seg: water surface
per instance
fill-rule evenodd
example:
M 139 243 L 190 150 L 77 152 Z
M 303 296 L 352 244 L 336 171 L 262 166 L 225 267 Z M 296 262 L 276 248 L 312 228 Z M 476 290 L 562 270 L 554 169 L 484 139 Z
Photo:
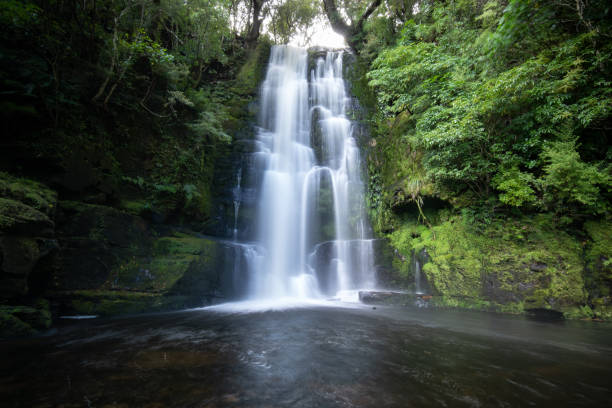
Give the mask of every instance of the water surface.
M 0 343 L 2 356 L 0 390 L 4 407 L 427 407 L 608 406 L 612 394 L 609 384 L 612 373 L 612 327 L 608 324 L 585 322 L 543 323 L 516 317 L 470 312 L 449 312 L 387 308 L 319 306 L 310 304 L 284 308 L 265 308 L 248 312 L 240 307 L 198 310 L 103 320 L 73 321 L 46 337 Z

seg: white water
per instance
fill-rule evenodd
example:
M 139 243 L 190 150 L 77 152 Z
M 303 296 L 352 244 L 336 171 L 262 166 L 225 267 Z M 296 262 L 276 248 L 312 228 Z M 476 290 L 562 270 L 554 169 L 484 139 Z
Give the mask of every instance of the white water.
M 349 101 L 342 75 L 342 52 L 328 52 L 325 58 L 319 58 L 314 68 L 308 73 L 308 55 L 306 50 L 287 46 L 274 46 L 272 50 L 266 77 L 261 90 L 261 116 L 253 162 L 260 177 L 256 244 L 262 250 L 258 252 L 259 259 L 249 272 L 248 295 L 249 300 L 286 302 L 287 299 L 327 299 L 356 300 L 356 290 L 375 287 L 373 245 L 364 209 L 363 184 L 361 178 L 362 167 L 358 148 L 352 134 L 352 125 L 346 114 L 346 106 Z
M 238 217 L 242 196 L 241 184 L 242 174 L 242 167 L 240 167 L 237 173 L 236 180 L 236 186 L 232 190 L 234 209 L 234 217 L 233 240 L 237 242 L 238 224 Z

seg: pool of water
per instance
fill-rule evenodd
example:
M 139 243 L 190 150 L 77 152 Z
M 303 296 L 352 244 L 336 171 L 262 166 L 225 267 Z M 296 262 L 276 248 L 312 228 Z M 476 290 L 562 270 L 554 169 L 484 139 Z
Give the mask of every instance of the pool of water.
M 247 308 L 237 306 L 111 319 L 71 321 L 45 337 L 0 343 L 0 392 L 3 407 L 399 407 L 428 407 L 609 406 L 612 396 L 612 324 L 590 322 L 536 322 L 517 317 L 471 312 L 455 312 L 377 307 L 341 307 L 332 305 L 300 304 L 293 307 Z

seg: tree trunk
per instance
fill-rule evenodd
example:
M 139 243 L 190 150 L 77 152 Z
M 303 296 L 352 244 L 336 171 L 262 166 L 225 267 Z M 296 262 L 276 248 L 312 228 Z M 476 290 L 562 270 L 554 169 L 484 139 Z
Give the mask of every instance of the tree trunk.
M 356 52 L 360 48 L 363 42 L 363 27 L 366 20 L 378 7 L 382 2 L 382 0 L 373 0 L 368 7 L 362 16 L 358 19 L 356 23 L 350 25 L 346 23 L 340 14 L 335 3 L 335 0 L 323 0 L 324 9 L 333 30 L 344 37 L 351 48 Z
M 260 32 L 261 25 L 264 19 L 260 16 L 262 8 L 266 0 L 252 0 L 252 18 L 250 28 L 247 35 L 246 39 L 247 47 L 250 49 L 254 48 L 259 36 Z

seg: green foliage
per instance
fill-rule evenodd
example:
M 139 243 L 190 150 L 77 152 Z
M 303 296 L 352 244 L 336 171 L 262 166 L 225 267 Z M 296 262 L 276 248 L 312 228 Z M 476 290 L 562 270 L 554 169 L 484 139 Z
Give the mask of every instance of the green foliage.
M 276 43 L 287 43 L 297 34 L 307 34 L 310 27 L 321 12 L 320 7 L 320 1 L 316 0 L 285 0 L 281 2 L 272 2 L 270 11 L 271 15 L 269 26 L 269 30 Z
M 151 65 L 155 66 L 163 64 L 171 64 L 174 60 L 174 56 L 168 53 L 168 50 L 164 48 L 159 44 L 151 39 L 146 32 L 144 28 L 140 28 L 132 38 L 126 33 L 118 43 L 122 53 L 145 57 Z
M 500 202 L 511 206 L 520 207 L 525 204 L 533 202 L 537 200 L 534 189 L 532 188 L 535 181 L 531 173 L 521 172 L 516 166 L 508 170 L 499 171 L 494 177 L 492 181 L 496 189 L 500 191 L 499 198 Z
M 184 296 L 174 296 L 162 297 L 156 294 L 139 292 L 123 291 L 85 290 L 81 290 L 62 294 L 73 299 L 66 306 L 70 313 L 85 315 L 111 316 L 168 310 L 184 307 L 188 304 L 188 299 Z
M 554 211 L 560 219 L 600 216 L 609 212 L 611 151 L 608 143 L 612 88 L 610 82 L 612 54 L 608 8 L 603 1 L 592 2 L 582 8 L 558 7 L 553 1 L 513 0 L 508 4 L 496 1 L 483 2 L 466 1 L 446 3 L 424 2 L 411 18 L 403 20 L 401 29 L 395 30 L 396 44 L 379 49 L 367 76 L 376 93 L 378 113 L 374 118 L 376 143 L 370 155 L 370 172 L 374 189 L 380 197 L 370 199 L 378 218 L 393 209 L 427 195 L 439 197 L 458 207 L 508 207 L 525 211 Z M 381 30 L 372 26 L 372 34 Z
M 24 1 L 1 0 L 0 15 L 3 28 L 0 38 L 0 83 L 3 89 L 0 104 L 7 135 L 0 143 L 2 169 L 55 183 L 68 191 L 90 195 L 101 204 L 128 203 L 132 212 L 142 215 L 160 215 L 179 222 L 202 222 L 210 216 L 216 159 L 228 148 L 232 134 L 242 127 L 250 115 L 244 108 L 254 97 L 267 47 L 259 47 L 253 54 L 244 51 L 242 41 L 228 20 L 237 18 L 233 3 L 225 0 L 163 0 L 153 3 L 140 0 L 122 0 L 110 2 Z
M 27 30 L 28 26 L 36 23 L 42 10 L 41 8 L 30 2 L 14 0 L 0 0 L 0 23 L 5 27 L 18 27 Z
M 53 215 L 57 202 L 57 193 L 41 183 L 28 179 L 14 177 L 4 172 L 0 172 L 0 196 L 7 199 L 16 200 L 41 212 L 47 215 Z
M 586 163 L 580 159 L 579 154 L 576 150 L 574 141 L 556 141 L 545 147 L 542 154 L 545 160 L 543 184 L 545 191 L 545 198 L 554 208 L 567 210 L 568 206 L 583 207 L 594 213 L 604 213 L 609 210 L 608 203 L 600 199 L 600 185 L 610 189 L 610 167 L 604 169 L 601 165 Z

